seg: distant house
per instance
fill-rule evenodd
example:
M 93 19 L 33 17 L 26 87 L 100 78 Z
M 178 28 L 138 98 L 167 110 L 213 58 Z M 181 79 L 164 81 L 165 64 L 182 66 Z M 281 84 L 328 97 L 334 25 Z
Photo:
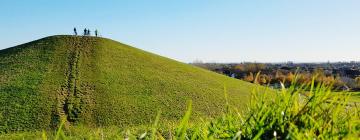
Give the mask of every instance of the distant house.
M 232 78 L 235 78 L 236 76 L 235 72 L 234 74 L 233 72 L 231 75 Z

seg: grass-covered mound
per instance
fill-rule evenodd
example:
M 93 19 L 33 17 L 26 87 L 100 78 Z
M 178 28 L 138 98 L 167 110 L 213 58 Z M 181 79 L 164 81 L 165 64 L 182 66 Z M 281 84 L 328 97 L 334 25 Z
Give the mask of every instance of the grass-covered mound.
M 190 98 L 193 102 L 193 118 L 217 115 L 224 111 L 225 97 L 222 91 L 225 83 L 227 86 L 230 103 L 240 107 L 246 104 L 252 84 L 230 78 L 150 53 L 108 39 L 91 37 L 59 36 L 52 36 L 0 51 L 0 132 L 54 128 L 64 119 L 68 125 L 81 123 L 90 126 L 104 126 L 115 125 L 121 127 L 148 123 L 155 118 L 157 110 L 161 110 L 163 121 L 170 121 L 180 119 L 186 109 L 186 103 Z
M 188 108 L 182 119 L 180 119 L 171 127 L 163 127 L 164 124 L 161 112 L 158 112 L 156 117 L 152 125 L 147 127 L 135 127 L 131 129 L 122 129 L 117 127 L 91 128 L 80 126 L 71 127 L 70 129 L 63 129 L 63 124 L 55 131 L 18 132 L 0 135 L 0 139 L 41 139 L 45 140 L 50 139 L 58 140 L 99 139 L 123 139 L 162 140 L 166 139 L 183 140 L 195 140 L 199 139 L 208 140 L 220 139 L 229 140 L 252 140 L 263 139 L 267 140 L 274 139 L 290 139 L 300 140 L 307 139 L 311 140 L 316 139 L 331 139 L 358 140 L 360 136 L 360 109 L 357 102 L 349 101 L 354 97 L 353 93 L 345 92 L 332 92 L 331 88 L 324 84 L 315 86 L 313 82 L 306 85 L 298 85 L 294 82 L 290 87 L 275 91 L 266 89 L 262 87 L 255 88 L 252 93 L 246 109 L 239 112 L 238 108 L 225 103 L 224 107 L 226 110 L 223 114 L 213 119 L 193 122 L 188 122 L 192 116 L 192 104 L 189 102 Z

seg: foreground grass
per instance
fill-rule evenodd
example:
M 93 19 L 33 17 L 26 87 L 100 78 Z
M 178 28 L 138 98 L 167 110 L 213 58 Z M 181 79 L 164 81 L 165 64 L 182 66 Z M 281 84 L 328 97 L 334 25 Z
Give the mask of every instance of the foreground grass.
M 117 127 L 107 128 L 90 129 L 85 127 L 78 126 L 74 128 L 66 129 L 60 127 L 57 131 L 53 132 L 20 133 L 14 134 L 1 135 L 0 139 L 20 139 L 25 138 L 36 139 L 358 139 L 360 136 L 360 111 L 356 102 L 349 102 L 353 95 L 346 93 L 337 93 L 331 92 L 331 88 L 323 85 L 315 86 L 312 84 L 300 86 L 292 86 L 287 89 L 284 88 L 276 93 L 270 92 L 263 88 L 258 88 L 254 89 L 249 103 L 246 110 L 237 110 L 240 109 L 226 102 L 224 108 L 228 111 L 215 119 L 192 122 L 190 118 L 192 113 L 192 102 L 189 102 L 188 109 L 185 113 L 182 120 L 173 125 L 162 122 L 161 112 L 158 112 L 151 126 L 129 128 L 124 130 Z M 234 98 L 227 95 L 225 88 L 225 98 Z

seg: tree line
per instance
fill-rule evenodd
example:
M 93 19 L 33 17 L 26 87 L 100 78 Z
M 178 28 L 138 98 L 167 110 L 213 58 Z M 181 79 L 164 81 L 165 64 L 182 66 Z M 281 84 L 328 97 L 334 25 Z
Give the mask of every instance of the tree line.
M 270 85 L 268 86 L 279 88 L 281 82 L 286 86 L 290 86 L 292 81 L 296 80 L 298 84 L 311 84 L 313 77 L 315 84 L 321 83 L 329 86 L 333 86 L 334 90 L 347 90 L 360 91 L 360 76 L 353 78 L 345 77 L 337 73 L 330 73 L 325 70 L 321 67 L 311 68 L 311 70 L 306 70 L 295 67 L 279 67 L 269 66 L 263 63 L 249 63 L 233 64 L 199 63 L 192 63 L 194 65 L 232 77 L 246 81 L 263 85 Z

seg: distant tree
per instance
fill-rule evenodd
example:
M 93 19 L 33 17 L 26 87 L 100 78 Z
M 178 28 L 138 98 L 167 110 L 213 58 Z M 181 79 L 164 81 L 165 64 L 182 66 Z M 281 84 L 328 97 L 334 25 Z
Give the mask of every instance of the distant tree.
M 343 84 L 350 88 L 355 88 L 357 85 L 356 81 L 354 81 L 356 80 L 348 77 L 342 77 L 341 80 L 345 83 Z
M 295 75 L 291 72 L 289 72 L 286 76 L 285 81 L 289 83 L 291 83 L 294 79 L 295 81 Z
M 279 70 L 277 70 L 275 75 L 275 79 L 278 81 L 283 82 L 285 82 L 286 78 L 287 77 L 283 74 L 284 73 Z
M 235 66 L 234 69 L 239 71 L 242 72 L 246 72 L 247 70 L 244 64 L 239 64 Z
M 258 71 L 261 71 L 265 69 L 266 67 L 266 65 L 262 63 L 257 63 L 256 66 Z
M 247 71 L 255 73 L 258 72 L 257 65 L 253 63 L 248 64 L 246 65 L 247 69 Z
M 311 83 L 312 79 L 312 77 L 310 73 L 300 73 L 296 76 L 298 76 L 298 82 L 301 84 L 307 84 Z
M 249 72 L 256 73 L 260 71 L 265 69 L 266 67 L 266 65 L 261 63 L 246 63 L 244 64 L 240 64 L 235 66 L 235 70 L 237 70 L 241 72 Z
M 265 74 L 263 75 L 266 81 L 266 83 L 271 83 L 272 79 L 273 81 L 273 76 L 271 75 L 267 75 Z
M 326 85 L 332 85 L 335 81 L 335 77 L 333 76 L 325 76 L 327 77 L 323 77 L 321 82 Z
M 244 80 L 250 82 L 254 82 L 254 78 L 255 80 L 254 75 L 251 71 L 249 74 L 250 75 L 245 76 Z
M 355 78 L 355 81 L 357 85 L 357 88 L 360 88 L 360 76 L 359 76 Z
M 341 77 L 338 73 L 335 77 L 335 82 L 334 80 L 333 87 L 335 88 L 344 86 L 345 84 L 341 78 Z
M 258 78 L 258 80 L 256 80 L 260 83 L 258 84 L 266 84 L 271 81 L 270 80 L 269 76 L 268 76 L 265 74 L 261 74 Z
M 317 68 L 313 71 L 313 75 L 317 77 L 321 77 L 320 78 L 325 76 L 325 74 L 323 68 Z

